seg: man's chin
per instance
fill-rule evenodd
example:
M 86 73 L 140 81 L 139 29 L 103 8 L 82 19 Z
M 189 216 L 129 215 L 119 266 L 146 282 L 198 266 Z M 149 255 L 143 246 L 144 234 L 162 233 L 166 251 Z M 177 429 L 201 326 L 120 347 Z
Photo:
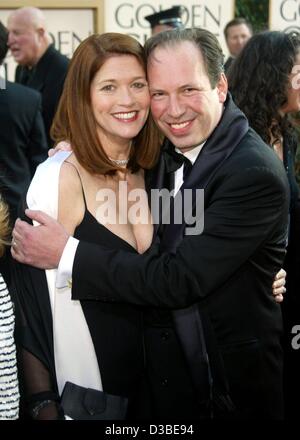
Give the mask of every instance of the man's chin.
M 14 60 L 18 65 L 25 66 L 26 64 L 22 58 L 14 57 Z
M 174 146 L 183 153 L 185 153 L 191 150 L 197 146 L 192 145 L 194 146 Z
M 189 142 L 183 140 L 178 137 L 175 137 L 170 135 L 166 135 L 166 136 L 176 148 L 183 152 L 187 151 L 194 147 L 193 145 L 191 146 Z

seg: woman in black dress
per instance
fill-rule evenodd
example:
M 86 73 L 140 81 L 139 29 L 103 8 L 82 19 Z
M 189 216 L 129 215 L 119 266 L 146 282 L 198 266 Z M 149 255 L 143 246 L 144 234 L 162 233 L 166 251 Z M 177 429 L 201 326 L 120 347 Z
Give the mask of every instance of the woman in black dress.
M 130 195 L 137 191 L 144 193 L 144 170 L 153 166 L 158 156 L 159 136 L 149 113 L 150 100 L 146 75 L 146 63 L 143 47 L 134 39 L 126 35 L 110 33 L 90 36 L 77 48 L 70 65 L 62 96 L 52 129 L 52 134 L 56 143 L 67 141 L 73 151 L 60 153 L 44 162 L 38 169 L 27 193 L 26 202 L 29 207 L 43 209 L 61 222 L 69 233 L 81 239 L 132 252 L 143 252 L 150 246 L 152 239 L 152 226 L 146 194 L 139 204 L 148 221 L 143 222 L 130 214 L 134 204 Z M 144 366 L 142 315 L 140 309 L 135 306 L 103 304 L 93 301 L 71 302 L 70 286 L 61 285 L 60 270 L 42 271 L 29 266 L 16 265 L 15 286 L 18 315 L 18 326 L 17 333 L 20 350 L 20 369 L 22 376 L 22 393 L 25 411 L 34 419 L 54 419 L 72 416 L 64 413 L 59 401 L 67 381 L 123 398 L 122 405 L 128 400 L 127 418 L 137 417 L 137 411 L 142 412 L 137 403 Z

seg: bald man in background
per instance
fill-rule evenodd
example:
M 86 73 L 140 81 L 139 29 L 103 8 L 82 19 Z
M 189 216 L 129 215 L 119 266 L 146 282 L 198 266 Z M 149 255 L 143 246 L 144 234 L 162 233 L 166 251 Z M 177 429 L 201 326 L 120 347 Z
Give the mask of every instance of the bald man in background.
M 18 65 L 16 72 L 15 81 L 39 91 L 42 96 L 42 114 L 46 131 L 48 146 L 51 147 L 53 143 L 50 137 L 50 129 L 52 122 L 62 90 L 69 62 L 68 58 L 55 49 L 52 43 L 51 37 L 47 29 L 45 17 L 43 13 L 40 9 L 32 7 L 23 7 L 16 10 L 9 15 L 7 26 L 9 32 L 8 41 L 8 45 L 15 60 Z
M 38 92 L 18 84 L 7 81 L 0 77 L 0 82 L 5 85 L 0 90 L 0 192 L 5 201 L 8 205 L 11 224 L 13 224 L 17 216 L 18 208 L 19 203 L 24 192 L 28 187 L 36 169 L 37 165 L 45 160 L 47 156 L 47 145 L 45 131 L 41 113 L 41 96 Z M 9 248 L 6 246 L 6 255 L 0 258 L 0 271 L 7 285 L 10 286 L 10 255 Z M 0 67 L 4 61 L 8 50 L 7 44 L 8 33 L 6 28 L 0 20 Z

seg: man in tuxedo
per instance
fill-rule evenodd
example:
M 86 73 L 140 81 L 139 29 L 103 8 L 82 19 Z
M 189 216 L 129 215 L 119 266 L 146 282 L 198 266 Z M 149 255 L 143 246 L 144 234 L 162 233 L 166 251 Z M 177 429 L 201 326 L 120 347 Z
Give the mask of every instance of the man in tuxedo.
M 50 135 L 50 129 L 61 94 L 69 62 L 68 58 L 54 48 L 50 35 L 47 30 L 45 17 L 43 13 L 40 9 L 32 7 L 23 7 L 11 13 L 8 19 L 8 27 L 9 33 L 8 44 L 14 58 L 18 64 L 15 77 L 16 82 L 32 88 L 40 92 L 42 96 L 42 114 L 45 126 L 49 149 L 53 144 Z
M 241 17 L 234 19 L 227 23 L 224 29 L 224 34 L 226 42 L 230 55 L 226 61 L 224 67 L 225 73 L 227 73 L 229 69 L 231 64 L 241 51 L 247 42 L 251 37 L 253 35 L 253 31 L 251 23 L 245 19 Z
M 13 256 L 21 262 L 44 268 L 59 267 L 57 287 L 64 287 L 72 274 L 72 299 L 100 300 L 106 302 L 127 302 L 145 306 L 145 344 L 148 375 L 153 397 L 154 417 L 164 420 L 197 420 L 212 417 L 221 417 L 237 419 L 282 418 L 282 355 L 280 340 L 282 328 L 280 308 L 272 298 L 271 287 L 275 274 L 281 266 L 285 252 L 288 209 L 288 188 L 284 169 L 275 154 L 248 125 L 247 119 L 234 104 L 227 90 L 227 82 L 223 70 L 223 53 L 215 36 L 202 28 L 160 32 L 146 43 L 152 115 L 167 138 L 159 163 L 147 178 L 150 189 L 175 188 L 175 199 L 184 198 L 187 190 L 193 191 L 189 215 L 197 214 L 200 224 L 203 213 L 197 206 L 196 190 L 204 187 L 204 231 L 192 231 L 185 221 L 159 225 L 155 229 L 153 246 L 143 255 L 114 251 L 69 237 L 61 225 L 41 212 L 26 211 L 28 216 L 42 224 L 36 228 L 18 219 L 14 231 Z
M 34 174 L 37 165 L 47 158 L 47 145 L 44 126 L 41 114 L 41 95 L 36 91 L 27 89 L 26 87 L 3 80 L 4 87 L 0 89 L 0 189 L 1 193 L 9 207 L 11 223 L 13 224 L 17 216 L 17 208 L 22 195 L 27 188 Z M 0 21 L 0 66 L 4 60 L 8 49 L 7 44 L 8 33 L 4 25 Z M 1 258 L 1 270 L 7 283 L 9 283 L 7 261 Z

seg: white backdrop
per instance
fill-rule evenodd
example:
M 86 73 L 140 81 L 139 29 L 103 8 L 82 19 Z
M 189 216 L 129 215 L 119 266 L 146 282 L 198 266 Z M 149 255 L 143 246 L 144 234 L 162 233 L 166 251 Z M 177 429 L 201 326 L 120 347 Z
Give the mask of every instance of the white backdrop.
M 270 29 L 275 30 L 280 30 L 288 32 L 294 30 L 300 32 L 300 0 L 270 0 L 270 4 L 269 25 Z
M 202 27 L 207 29 L 214 33 L 219 39 L 225 54 L 227 55 L 227 48 L 223 34 L 223 30 L 227 22 L 231 20 L 234 16 L 234 0 L 150 0 L 105 0 L 104 6 L 105 12 L 105 31 L 110 31 L 126 33 L 134 36 L 143 44 L 150 35 L 150 29 L 149 24 L 143 17 L 176 5 L 180 5 L 184 7 L 183 21 L 186 27 Z
M 223 34 L 223 30 L 227 22 L 234 17 L 234 0 L 119 0 L 99 0 L 99 6 L 103 1 L 104 9 L 104 29 L 98 29 L 105 32 L 109 31 L 130 34 L 136 38 L 143 44 L 151 34 L 149 24 L 143 17 L 175 5 L 180 5 L 184 7 L 183 21 L 186 27 L 203 27 L 214 33 L 218 37 L 226 57 L 228 53 Z M 45 13 L 49 30 L 52 36 L 56 48 L 69 57 L 71 57 L 78 44 L 85 38 L 95 31 L 93 9 L 78 9 L 74 8 L 60 9 L 53 9 L 42 8 Z M 14 80 L 15 63 L 9 52 L 2 73 L 10 80 Z M 8 16 L 13 9 L 0 9 L 0 20 L 6 25 Z M 84 5 L 84 0 L 80 4 Z

